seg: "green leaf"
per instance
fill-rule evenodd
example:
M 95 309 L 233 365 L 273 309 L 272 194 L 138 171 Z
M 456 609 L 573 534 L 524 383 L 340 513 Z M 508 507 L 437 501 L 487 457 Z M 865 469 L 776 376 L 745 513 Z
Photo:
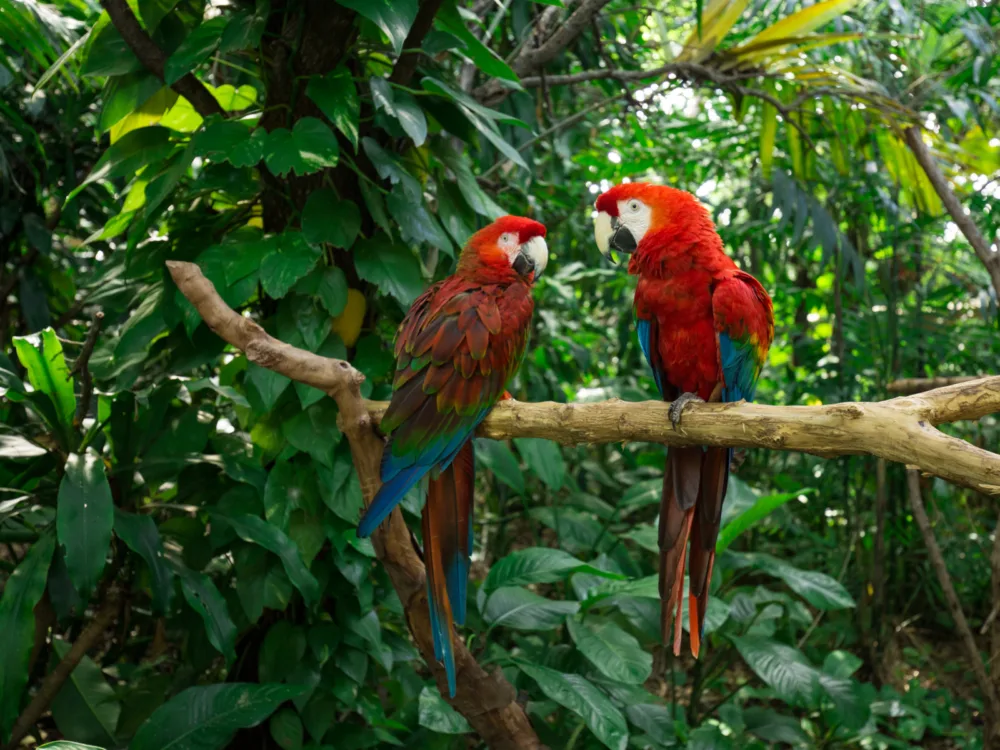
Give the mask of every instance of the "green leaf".
M 502 626 L 519 630 L 551 630 L 562 624 L 568 616 L 576 613 L 579 609 L 579 603 L 571 601 L 553 601 L 540 596 L 524 588 L 508 587 L 495 590 L 488 598 L 483 609 L 483 617 L 491 627 Z
M 379 27 L 389 39 L 394 51 L 397 56 L 401 53 L 405 39 L 416 17 L 418 9 L 418 0 L 336 0 L 339 5 L 353 10 Z
M 377 110 L 382 110 L 399 122 L 403 130 L 413 141 L 416 147 L 422 146 L 427 136 L 427 123 L 425 115 L 414 97 L 404 90 L 394 90 L 386 79 L 376 76 L 370 79 L 370 83 L 373 99 Z
M 254 14 L 246 11 L 234 14 L 230 19 L 221 37 L 219 44 L 219 52 L 225 53 L 258 47 L 267 21 L 267 5 L 261 4 Z
M 672 709 L 664 705 L 645 703 L 626 704 L 625 709 L 627 718 L 631 723 L 644 731 L 652 740 L 661 745 L 673 745 L 676 735 Z
M 823 610 L 832 610 L 853 608 L 855 603 L 845 588 L 835 579 L 825 574 L 815 571 L 807 571 L 797 568 L 782 560 L 763 553 L 749 553 L 743 554 L 731 553 L 732 559 L 738 568 L 750 567 L 782 580 L 795 592 L 816 608 Z
M 534 583 L 549 583 L 562 580 L 573 573 L 582 572 L 592 575 L 621 580 L 621 575 L 604 571 L 587 564 L 564 551 L 556 549 L 534 547 L 519 550 L 504 557 L 491 567 L 483 586 L 484 592 L 489 593 L 501 587 L 518 586 Z
M 214 52 L 229 21 L 225 16 L 218 16 L 196 25 L 167 61 L 164 67 L 164 81 L 167 85 L 171 85 L 204 61 Z
M 718 554 L 727 549 L 736 538 L 754 525 L 768 516 L 772 512 L 789 501 L 801 495 L 813 493 L 815 489 L 808 489 L 802 491 L 770 495 L 757 498 L 753 505 L 742 512 L 734 518 L 721 529 L 716 546 L 716 553 Z
M 264 144 L 264 158 L 269 171 L 282 177 L 291 171 L 300 176 L 321 170 L 326 167 L 335 167 L 339 159 L 339 146 L 335 135 L 325 123 L 314 117 L 304 117 L 297 121 L 291 131 L 285 128 L 277 128 L 269 133 Z
M 841 650 L 834 650 L 826 655 L 822 668 L 823 672 L 835 678 L 844 679 L 851 677 L 864 663 L 862 659 L 849 652 Z
M 519 494 L 523 494 L 525 490 L 524 478 L 517 461 L 513 453 L 505 442 L 487 439 L 475 439 L 475 453 L 477 460 L 484 464 L 498 479 Z
M 151 586 L 154 612 L 161 614 L 168 613 L 173 591 L 174 572 L 165 562 L 162 543 L 158 529 L 153 518 L 147 515 L 131 514 L 115 509 L 114 531 L 130 549 L 144 559 L 150 571 L 152 580 Z
M 408 307 L 423 291 L 425 285 L 419 262 L 407 247 L 395 244 L 384 235 L 379 234 L 372 238 L 359 241 L 355 244 L 354 253 L 356 269 L 360 277 L 376 285 L 382 293 L 395 297 L 404 307 Z
M 562 673 L 552 669 L 520 660 L 515 660 L 516 666 L 537 683 L 542 692 L 550 699 L 569 709 L 581 717 L 593 733 L 604 745 L 613 750 L 624 750 L 628 743 L 628 731 L 625 719 L 619 710 L 613 705 L 608 697 L 590 682 L 579 675 Z
M 53 700 L 51 707 L 53 719 L 62 734 L 78 738 L 83 741 L 97 743 L 102 746 L 113 747 L 117 744 L 115 740 L 116 730 L 122 707 L 101 669 L 90 657 L 84 655 Z M 54 662 L 63 659 L 71 649 L 71 644 L 61 639 L 53 639 Z
M 464 717 L 447 703 L 435 687 L 424 686 L 419 697 L 419 725 L 438 733 L 452 735 L 469 733 L 473 731 Z
M 818 685 L 818 673 L 801 651 L 790 646 L 757 636 L 731 637 L 732 641 L 748 666 L 786 702 L 798 705 L 810 705 L 815 701 Z
M 637 640 L 611 620 L 602 621 L 590 619 L 582 622 L 572 617 L 568 622 L 568 630 L 579 651 L 605 676 L 616 681 L 631 684 L 643 684 L 650 675 L 652 668 L 652 656 L 642 648 Z
M 757 706 L 748 706 L 743 709 L 742 717 L 747 731 L 759 738 L 770 743 L 784 743 L 800 747 L 809 747 L 811 738 L 802 730 L 799 720 L 793 717 L 782 715 L 770 709 Z
M 554 441 L 537 438 L 515 438 L 514 442 L 529 468 L 552 490 L 558 490 L 563 486 L 566 476 L 566 471 L 562 453 L 558 445 Z
M 102 98 L 103 102 L 98 127 L 101 133 L 109 130 L 130 114 L 136 111 L 163 88 L 162 79 L 150 72 L 142 69 L 137 71 L 109 78 L 105 87 Z
M 131 177 L 143 167 L 149 164 L 165 161 L 174 147 L 169 138 L 170 132 L 166 127 L 152 126 L 129 131 L 106 150 L 83 182 L 68 194 L 66 204 L 70 201 L 86 186 L 98 181 L 128 176 Z
M 53 404 L 57 416 L 61 425 L 68 428 L 72 425 L 76 404 L 74 393 L 74 384 L 65 361 L 62 347 L 54 330 L 49 327 L 37 333 L 22 337 L 14 337 L 13 341 L 18 357 L 25 369 L 29 383 L 38 391 L 45 394 Z
M 435 18 L 435 24 L 437 28 L 450 34 L 461 40 L 465 45 L 464 52 L 473 63 L 484 73 L 488 76 L 514 82 L 519 80 L 515 72 L 501 58 L 470 32 L 455 6 L 449 6 L 441 9 Z
M 228 160 L 236 167 L 250 167 L 255 166 L 263 159 L 267 140 L 267 132 L 259 127 L 251 131 L 249 139 L 233 145 L 228 152 Z
M 243 540 L 261 546 L 279 557 L 290 580 L 302 594 L 307 605 L 311 607 L 318 603 L 320 595 L 319 583 L 305 565 L 296 546 L 283 531 L 259 518 L 248 514 L 236 517 L 219 514 L 214 515 L 229 524 Z
M 290 378 L 260 366 L 254 363 L 250 363 L 247 368 L 247 378 L 253 384 L 260 396 L 265 411 L 270 411 L 276 404 L 280 397 L 291 382 Z
M 449 255 L 454 255 L 451 240 L 425 206 L 421 196 L 415 200 L 398 184 L 392 190 L 386 201 L 390 213 L 399 226 L 404 241 L 414 246 L 424 242 L 445 252 Z
M 0 457 L 10 459 L 18 459 L 33 458 L 49 453 L 46 449 L 18 435 L 10 434 L 4 434 L 0 436 Z
M 215 649 L 225 656 L 229 665 L 235 660 L 235 645 L 237 630 L 232 620 L 225 600 L 211 579 L 202 573 L 183 568 L 178 570 L 181 580 L 182 591 L 187 602 L 203 620 L 209 641 Z
M 219 750 L 228 745 L 236 731 L 258 725 L 266 719 L 284 702 L 297 697 L 306 690 L 301 686 L 267 685 L 229 683 L 187 688 L 158 709 L 139 730 L 129 746 L 129 750 Z
M 288 679 L 305 655 L 307 644 L 306 635 L 303 628 L 284 620 L 280 620 L 268 629 L 259 653 L 258 668 L 258 675 L 261 682 L 277 683 Z
M 301 750 L 304 737 L 304 728 L 301 720 L 294 709 L 287 707 L 281 709 L 271 717 L 269 724 L 270 735 L 282 750 Z
M 260 266 L 261 282 L 267 294 L 276 299 L 284 297 L 299 280 L 309 273 L 316 264 L 322 253 L 310 245 L 301 233 L 289 231 L 278 236 L 278 250 L 265 256 Z
M 317 294 L 322 305 L 331 316 L 339 316 L 343 311 L 347 302 L 349 289 L 345 274 L 340 268 L 331 266 L 324 269 L 317 290 Z
M 4 635 L 0 642 L 0 736 L 7 737 L 20 712 L 20 705 L 29 677 L 29 663 L 35 637 L 35 620 L 34 609 L 44 594 L 49 568 L 55 547 L 55 539 L 51 533 L 45 533 L 31 545 L 23 559 L 7 580 L 0 603 L 0 628 Z
M 302 232 L 307 241 L 314 244 L 327 243 L 343 249 L 350 249 L 356 239 L 361 226 L 361 215 L 357 205 L 348 200 L 341 200 L 332 189 L 321 189 L 312 192 L 307 200 L 302 213 Z
M 589 513 L 566 507 L 545 506 L 532 508 L 528 513 L 531 518 L 551 529 L 557 534 L 560 544 L 568 550 L 579 554 L 590 553 L 604 535 L 602 524 Z
M 198 156 L 216 157 L 228 155 L 233 149 L 247 141 L 251 138 L 251 129 L 244 124 L 238 121 L 213 118 L 205 123 L 205 127 L 193 136 L 195 151 Z
M 317 105 L 321 111 L 348 139 L 356 151 L 358 146 L 358 131 L 360 115 L 360 103 L 352 74 L 345 66 L 342 65 L 325 75 L 311 77 L 307 86 L 306 93 Z
M 101 456 L 89 449 L 84 455 L 70 454 L 65 465 L 65 473 L 59 486 L 56 524 L 59 543 L 63 547 L 71 581 L 85 599 L 96 585 L 104 569 L 114 523 L 114 503 Z
M 96 746 L 81 744 L 82 743 L 60 740 L 55 742 L 49 743 L 39 746 L 38 750 L 102 750 L 104 749 Z

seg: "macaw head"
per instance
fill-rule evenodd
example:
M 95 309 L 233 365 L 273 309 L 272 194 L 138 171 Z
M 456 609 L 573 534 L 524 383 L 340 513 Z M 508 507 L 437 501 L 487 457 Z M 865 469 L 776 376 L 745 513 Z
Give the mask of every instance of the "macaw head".
M 665 242 L 673 237 L 680 240 L 691 233 L 707 230 L 714 236 L 714 228 L 709 213 L 696 197 L 689 192 L 666 186 L 639 182 L 618 184 L 600 195 L 596 202 L 595 237 L 600 253 L 612 260 L 612 251 L 629 255 L 635 253 L 645 241 L 657 233 Z
M 548 249 L 545 241 L 546 229 L 543 224 L 528 218 L 508 215 L 499 218 L 489 225 L 475 233 L 469 240 L 459 259 L 458 273 L 477 280 L 512 281 L 519 278 L 530 284 L 544 271 L 548 260 Z

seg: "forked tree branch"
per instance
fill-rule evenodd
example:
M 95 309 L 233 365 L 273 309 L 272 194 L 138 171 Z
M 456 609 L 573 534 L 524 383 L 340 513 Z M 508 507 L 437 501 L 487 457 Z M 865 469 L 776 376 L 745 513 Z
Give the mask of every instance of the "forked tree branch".
M 1000 495 L 1000 457 L 936 430 L 935 425 L 1000 412 L 1000 377 L 990 377 L 878 403 L 847 403 L 813 407 L 752 404 L 693 404 L 685 412 L 679 430 L 670 425 L 667 402 L 626 403 L 616 399 L 590 404 L 501 402 L 487 417 L 478 434 L 501 439 L 516 436 L 548 438 L 565 444 L 645 441 L 676 445 L 713 445 L 802 451 L 825 457 L 863 452 L 912 466 L 990 495 Z M 295 348 L 268 335 L 260 326 L 229 308 L 196 264 L 169 260 L 167 264 L 176 284 L 213 331 L 246 354 L 248 360 L 330 394 L 339 406 L 338 424 L 349 441 L 366 505 L 378 489 L 383 442 L 373 428 L 388 405 L 361 399 L 359 387 L 364 377 L 347 362 L 327 358 Z M 541 748 L 512 688 L 499 671 L 490 676 L 482 669 L 461 642 L 456 649 L 458 692 L 452 704 L 492 748 Z M 374 536 L 375 549 L 399 596 L 416 644 L 446 695 L 444 671 L 434 658 L 425 587 L 425 570 L 398 508 Z
M 157 45 L 142 26 L 126 0 L 101 0 L 101 4 L 108 13 L 112 23 L 140 62 L 160 79 L 164 80 L 164 70 L 168 57 Z M 188 73 L 172 84 L 171 88 L 189 101 L 196 111 L 203 117 L 223 113 L 222 107 L 205 85 L 192 74 Z
M 379 471 L 384 441 L 376 434 L 367 402 L 361 397 L 359 387 L 365 378 L 347 362 L 325 358 L 293 347 L 269 336 L 260 326 L 230 309 L 194 263 L 168 261 L 167 265 L 178 288 L 196 308 L 208 326 L 226 341 L 245 353 L 248 360 L 298 381 L 323 390 L 335 400 L 339 410 L 338 425 L 348 439 L 366 506 L 380 487 Z M 456 698 L 448 700 L 467 720 L 489 747 L 504 750 L 540 750 L 542 746 L 521 706 L 515 701 L 516 692 L 498 668 L 493 674 L 485 672 L 462 642 L 457 642 L 455 652 L 457 679 Z M 426 592 L 426 577 L 424 565 L 412 542 L 410 532 L 397 508 L 373 536 L 377 556 L 384 566 L 403 605 L 407 621 L 415 641 L 444 695 L 447 683 L 443 667 L 435 661 Z

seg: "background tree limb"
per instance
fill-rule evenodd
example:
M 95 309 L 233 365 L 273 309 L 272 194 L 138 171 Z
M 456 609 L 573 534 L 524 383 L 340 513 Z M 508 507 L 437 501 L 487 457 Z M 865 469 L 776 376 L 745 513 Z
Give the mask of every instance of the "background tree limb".
M 164 80 L 164 70 L 168 57 L 156 44 L 143 27 L 125 0 L 101 0 L 101 4 L 107 12 L 113 24 L 140 62 L 158 77 Z M 199 114 L 205 117 L 215 114 L 223 114 L 222 107 L 204 84 L 190 72 L 171 85 L 172 89 L 188 100 Z

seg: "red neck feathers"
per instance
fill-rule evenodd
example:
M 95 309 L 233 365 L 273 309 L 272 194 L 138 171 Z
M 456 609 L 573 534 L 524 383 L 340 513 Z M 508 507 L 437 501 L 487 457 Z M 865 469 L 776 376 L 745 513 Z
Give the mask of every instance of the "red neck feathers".
M 518 246 L 537 236 L 545 237 L 546 229 L 544 225 L 528 218 L 508 215 L 500 218 L 477 232 L 470 237 L 458 260 L 456 275 L 480 283 L 510 283 L 522 279 L 512 266 L 513 256 L 509 250 L 501 246 L 501 238 L 505 235 L 510 235 Z

